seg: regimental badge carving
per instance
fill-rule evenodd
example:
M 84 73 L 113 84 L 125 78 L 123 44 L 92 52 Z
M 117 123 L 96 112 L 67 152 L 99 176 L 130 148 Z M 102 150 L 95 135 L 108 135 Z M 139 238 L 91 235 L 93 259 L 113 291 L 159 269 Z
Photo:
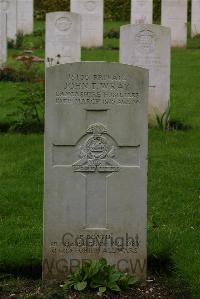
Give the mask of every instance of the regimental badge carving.
M 149 54 L 153 52 L 154 52 L 156 43 L 156 37 L 154 33 L 150 30 L 145 29 L 140 31 L 139 31 L 136 36 L 136 50 L 141 54 Z
M 96 9 L 97 3 L 94 1 L 87 1 L 85 4 L 86 9 L 89 11 L 94 11 Z
M 0 4 L 3 11 L 6 12 L 8 10 L 9 6 L 9 2 L 5 0 L 3 0 Z
M 110 138 L 107 133 L 107 128 L 100 123 L 96 123 L 89 126 L 86 132 L 88 135 L 92 134 L 84 143 L 80 148 L 80 157 L 82 158 L 72 165 L 74 171 L 77 172 L 118 172 L 120 169 L 120 165 L 114 160 L 116 147 L 110 142 Z
M 55 23 L 56 28 L 60 31 L 66 31 L 70 30 L 72 26 L 72 22 L 70 18 L 68 17 L 61 17 L 57 19 Z

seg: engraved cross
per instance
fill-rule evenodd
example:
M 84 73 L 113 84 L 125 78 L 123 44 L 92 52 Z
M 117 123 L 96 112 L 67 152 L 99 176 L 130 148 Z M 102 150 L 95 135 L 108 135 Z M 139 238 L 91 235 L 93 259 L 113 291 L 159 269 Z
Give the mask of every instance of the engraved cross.
M 108 178 L 114 173 L 119 172 L 121 168 L 128 167 L 139 167 L 139 146 L 131 147 L 122 147 L 119 150 L 119 157 L 116 156 L 116 143 L 112 137 L 108 134 L 107 129 L 102 123 L 96 123 L 89 126 L 86 133 L 80 141 L 81 145 L 78 149 L 80 159 L 76 162 L 72 161 L 66 165 L 73 168 L 73 172 L 80 172 L 86 179 L 86 192 L 85 196 L 86 200 L 85 223 L 85 229 L 106 229 L 108 224 L 108 213 L 107 209 L 108 195 Z M 73 161 L 78 152 L 74 150 L 74 146 L 58 146 L 54 145 L 55 153 L 57 148 L 65 148 L 64 154 L 69 156 Z M 57 167 L 65 165 L 63 163 L 55 163 Z M 114 159 L 118 157 L 118 162 Z

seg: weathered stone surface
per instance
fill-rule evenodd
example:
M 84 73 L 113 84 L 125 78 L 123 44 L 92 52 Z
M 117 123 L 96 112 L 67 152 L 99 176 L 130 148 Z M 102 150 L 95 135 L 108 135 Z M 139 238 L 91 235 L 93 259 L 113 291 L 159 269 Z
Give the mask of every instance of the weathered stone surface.
M 45 144 L 45 191 L 44 214 L 44 244 L 43 277 L 47 279 L 54 278 L 66 278 L 66 274 L 85 261 L 105 256 L 110 264 L 116 264 L 119 269 L 144 279 L 146 274 L 146 255 L 147 165 L 147 113 L 148 71 L 140 68 L 115 63 L 97 62 L 83 62 L 61 65 L 47 68 L 46 77 L 46 121 Z
M 200 34 L 200 0 L 192 0 L 192 4 L 191 19 L 191 33 L 192 37 L 193 37 L 198 34 Z
M 162 0 L 162 4 L 161 23 L 162 25 L 170 28 L 171 30 L 171 45 L 174 47 L 185 47 L 187 44 L 187 0 Z
M 5 62 L 6 64 L 7 58 L 7 39 L 6 22 L 6 14 L 1 12 L 0 13 L 0 68 Z
M 87 48 L 94 47 L 99 47 L 103 45 L 103 0 L 71 0 L 71 11 L 77 13 L 81 15 L 81 44 L 82 46 Z
M 152 24 L 153 12 L 153 0 L 132 0 L 131 3 L 131 23 L 134 24 Z
M 75 13 L 65 12 L 56 12 L 54 13 L 48 13 L 46 16 L 46 47 L 45 51 L 46 59 L 46 67 L 51 66 L 57 64 L 63 64 L 69 62 L 79 62 L 81 58 L 81 22 L 80 15 Z
M 168 108 L 170 97 L 170 62 L 171 50 L 170 29 L 168 28 L 157 25 L 126 25 L 121 27 L 120 38 L 120 62 L 149 69 L 149 118 L 150 122 L 155 120 L 157 114 L 162 115 Z
M 17 32 L 23 33 L 24 35 L 27 34 L 32 34 L 34 25 L 34 17 L 33 4 L 33 0 L 17 0 Z
M 16 40 L 17 26 L 17 4 L 16 0 L 0 0 L 0 11 L 1 11 L 7 15 L 7 34 L 8 40 Z

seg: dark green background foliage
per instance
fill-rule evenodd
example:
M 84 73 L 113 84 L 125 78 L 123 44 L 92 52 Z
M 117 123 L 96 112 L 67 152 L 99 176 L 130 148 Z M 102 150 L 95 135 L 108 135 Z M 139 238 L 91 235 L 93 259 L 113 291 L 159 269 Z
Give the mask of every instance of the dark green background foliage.
M 130 18 L 130 14 L 131 0 L 104 0 L 104 13 L 105 19 L 114 20 L 129 20 Z M 58 11 L 62 11 L 64 10 L 69 11 L 70 9 L 70 0 L 35 0 L 35 7 L 36 15 L 45 17 L 44 16 L 45 12 Z M 154 22 L 156 23 L 160 23 L 161 7 L 161 0 L 155 0 L 153 1 L 154 9 Z M 188 0 L 189 3 L 188 8 L 188 14 L 190 18 L 191 11 L 190 6 L 191 8 L 191 0 Z M 42 12 L 42 16 L 40 13 L 38 12 Z
M 65 10 L 68 11 L 70 7 L 70 0 L 37 0 L 34 1 L 35 9 L 36 10 L 44 10 L 46 12 Z
M 131 4 L 131 0 L 104 0 L 104 9 L 105 17 L 106 19 L 115 20 L 129 20 L 130 18 L 130 12 Z

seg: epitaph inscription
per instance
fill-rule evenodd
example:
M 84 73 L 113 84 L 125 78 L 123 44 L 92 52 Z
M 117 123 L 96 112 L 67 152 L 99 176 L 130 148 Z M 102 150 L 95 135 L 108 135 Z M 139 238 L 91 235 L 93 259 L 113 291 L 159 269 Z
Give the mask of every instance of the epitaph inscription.
M 51 67 L 47 69 L 45 153 L 45 192 L 44 215 L 44 247 L 43 274 L 44 278 L 64 278 L 71 271 L 85 261 L 96 259 L 105 256 L 110 264 L 116 264 L 119 269 L 143 279 L 146 274 L 146 212 L 147 180 L 146 176 L 147 162 L 147 104 L 148 72 L 140 68 L 115 63 L 83 62 Z

